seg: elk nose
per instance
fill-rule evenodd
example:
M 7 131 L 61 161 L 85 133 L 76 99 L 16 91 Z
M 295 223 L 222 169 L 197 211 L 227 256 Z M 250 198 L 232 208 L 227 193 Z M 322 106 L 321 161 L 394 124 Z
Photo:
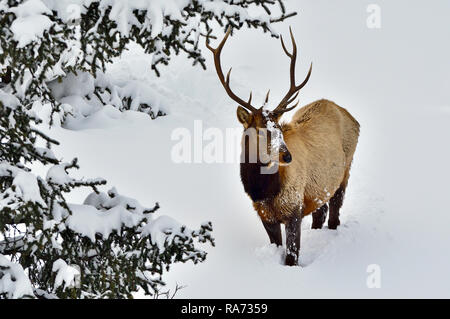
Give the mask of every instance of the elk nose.
M 292 161 L 292 157 L 290 153 L 288 152 L 286 153 L 284 153 L 282 158 L 285 163 L 290 163 Z

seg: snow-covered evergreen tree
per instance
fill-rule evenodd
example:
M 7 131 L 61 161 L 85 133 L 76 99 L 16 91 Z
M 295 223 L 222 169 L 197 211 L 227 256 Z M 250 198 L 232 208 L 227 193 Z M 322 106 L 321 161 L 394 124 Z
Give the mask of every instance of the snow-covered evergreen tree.
M 0 90 L 0 138 L 1 142 L 0 159 L 0 297 L 12 298 L 37 296 L 44 297 L 56 296 L 60 297 L 93 298 L 105 297 L 114 298 L 131 297 L 140 287 L 148 294 L 152 294 L 163 283 L 161 275 L 173 262 L 185 262 L 190 260 L 196 263 L 205 259 L 207 253 L 195 247 L 194 241 L 214 243 L 209 233 L 212 229 L 210 222 L 203 224 L 199 230 L 191 230 L 166 216 L 152 217 L 159 207 L 158 203 L 152 208 L 144 208 L 135 200 L 118 194 L 114 188 L 105 193 L 99 192 L 96 187 L 107 183 L 102 179 L 75 179 L 69 175 L 69 170 L 78 167 L 76 159 L 69 163 L 62 163 L 57 160 L 50 149 L 50 145 L 56 142 L 32 126 L 33 114 L 21 108 L 18 99 Z M 81 186 L 91 187 L 93 191 L 81 205 L 68 203 L 63 195 Z M 27 167 L 36 161 L 49 166 L 46 178 L 36 175 Z M 40 140 L 44 141 L 47 146 L 37 146 Z
M 93 104 L 103 105 L 110 104 L 122 110 L 129 109 L 145 112 L 153 118 L 165 114 L 149 103 L 140 101 L 135 95 L 113 83 L 105 74 L 106 66 L 122 53 L 130 41 L 138 43 L 153 57 L 150 67 L 157 75 L 161 74 L 158 67 L 169 63 L 171 55 L 183 52 L 193 63 L 205 67 L 204 59 L 198 45 L 201 36 L 213 36 L 211 23 L 238 29 L 243 26 L 259 28 L 276 37 L 270 23 L 281 21 L 295 14 L 286 12 L 282 1 L 266 0 L 163 0 L 0 0 L 0 265 L 0 297 L 10 298 L 29 297 L 119 298 L 129 297 L 140 288 L 147 294 L 155 293 L 163 283 L 162 274 L 175 262 L 202 262 L 207 254 L 198 248 L 194 242 L 213 243 L 211 223 L 205 223 L 197 230 L 191 230 L 167 216 L 154 217 L 158 204 L 151 208 L 142 207 L 136 200 L 121 195 L 113 188 L 104 194 L 96 188 L 107 183 L 103 178 L 77 179 L 70 176 L 70 170 L 78 168 L 78 159 L 63 164 L 52 152 L 51 146 L 59 143 L 40 131 L 36 125 L 41 122 L 40 110 L 46 107 L 50 108 L 49 124 L 64 123 L 68 116 L 77 116 L 80 112 L 67 103 L 60 102 L 61 93 L 66 87 L 77 88 L 80 81 L 92 87 L 77 92 Z M 68 203 L 64 195 L 79 187 L 90 187 L 93 191 L 82 204 Z M 47 177 L 36 175 L 29 167 L 36 162 L 48 167 Z M 271 12 L 275 5 L 279 8 L 280 16 L 273 16 Z M 250 8 L 261 9 L 257 16 L 250 15 Z
M 114 57 L 119 57 L 130 41 L 138 43 L 153 57 L 150 67 L 157 75 L 161 74 L 158 67 L 169 63 L 171 55 L 182 52 L 196 65 L 200 65 L 205 68 L 205 60 L 198 45 L 201 37 L 208 35 L 212 37 L 212 25 L 217 24 L 226 28 L 230 26 L 238 30 L 243 26 L 259 28 L 273 36 L 277 36 L 271 25 L 292 16 L 295 12 L 287 13 L 282 0 L 186 0 L 182 1 L 168 0 L 130 0 L 126 1 L 110 0 L 0 0 L 0 64 L 9 72 L 12 88 L 23 104 L 29 107 L 35 101 L 52 103 L 52 114 L 59 114 L 58 118 L 63 122 L 67 114 L 74 113 L 71 109 L 60 105 L 48 84 L 60 80 L 70 73 L 87 72 L 97 79 L 100 75 L 101 81 L 96 81 L 94 90 L 89 98 L 99 99 L 102 104 L 111 104 L 121 109 L 132 109 L 146 112 L 154 118 L 165 113 L 152 110 L 152 105 L 132 105 L 133 96 L 128 91 L 118 90 L 101 74 Z M 272 14 L 273 9 L 279 11 L 278 17 Z M 250 15 L 250 9 L 254 9 L 256 15 Z

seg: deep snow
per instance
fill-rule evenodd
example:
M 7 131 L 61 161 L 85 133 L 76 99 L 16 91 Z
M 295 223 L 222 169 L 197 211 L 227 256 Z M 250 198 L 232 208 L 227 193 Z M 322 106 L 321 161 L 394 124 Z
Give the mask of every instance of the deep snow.
M 111 107 L 102 108 L 81 122 L 72 122 L 71 130 L 59 128 L 41 128 L 62 143 L 53 152 L 68 161 L 75 156 L 79 157 L 81 169 L 76 175 L 88 177 L 103 176 L 122 193 L 135 198 L 144 206 L 151 207 L 157 200 L 162 207 L 159 213 L 173 217 L 193 228 L 208 219 L 213 223 L 216 248 L 208 248 L 208 259 L 200 265 L 182 264 L 174 266 L 165 278 L 170 290 L 177 283 L 186 287 L 177 293 L 178 298 L 214 298 L 389 297 L 449 297 L 450 257 L 448 253 L 450 216 L 447 208 L 450 152 L 448 147 L 450 112 L 450 65 L 448 61 L 450 50 L 448 25 L 449 3 L 443 0 L 430 3 L 415 1 L 380 2 L 382 13 L 382 29 L 370 30 L 365 25 L 367 1 L 348 1 L 344 4 L 326 0 L 290 2 L 290 7 L 299 6 L 300 15 L 290 20 L 300 48 L 297 77 L 302 80 L 312 59 L 314 64 L 311 80 L 301 93 L 301 106 L 319 98 L 327 98 L 348 109 L 361 124 L 361 135 L 355 156 L 348 189 L 341 213 L 341 226 L 336 230 L 310 230 L 310 216 L 302 222 L 301 267 L 286 267 L 282 265 L 283 250 L 269 245 L 267 236 L 239 180 L 239 164 L 176 164 L 171 161 L 172 131 L 183 126 L 193 131 L 194 120 L 203 120 L 203 127 L 240 127 L 235 115 L 236 106 L 225 94 L 213 69 L 192 68 L 183 58 L 175 58 L 168 68 L 162 69 L 162 78 L 156 79 L 138 49 L 134 48 L 112 67 L 126 77 L 143 82 L 149 81 L 155 90 L 166 98 L 169 115 L 152 120 L 146 114 L 130 111 L 121 113 Z M 288 82 L 288 59 L 283 55 L 279 41 L 251 30 L 239 32 L 229 39 L 223 53 L 223 68 L 233 65 L 232 86 L 243 96 L 254 89 L 254 101 L 262 101 L 267 88 L 272 90 L 270 103 L 275 104 L 285 92 Z M 381 288 L 368 289 L 366 282 L 368 277 L 367 266 L 378 264 L 381 270 Z M 87 193 L 79 191 L 70 195 L 71 202 L 81 203 Z M 276 25 L 279 32 L 287 33 L 288 23 Z

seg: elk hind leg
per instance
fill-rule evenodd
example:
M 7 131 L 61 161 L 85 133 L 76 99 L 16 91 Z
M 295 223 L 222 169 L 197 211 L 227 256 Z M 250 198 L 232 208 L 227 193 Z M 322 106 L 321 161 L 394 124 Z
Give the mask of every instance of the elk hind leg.
M 348 182 L 350 175 L 350 166 L 348 166 L 345 172 L 343 180 L 340 186 L 336 191 L 332 198 L 330 199 L 329 204 L 329 210 L 328 229 L 336 229 L 340 224 L 339 213 L 340 215 L 340 209 L 343 203 L 345 192 Z
M 331 229 L 335 229 L 340 225 L 339 212 L 343 202 L 345 191 L 345 186 L 341 185 L 336 191 L 332 198 L 330 199 L 329 204 L 329 211 L 328 228 Z
M 314 229 L 321 229 L 326 219 L 328 208 L 327 204 L 325 204 L 312 213 L 312 220 L 313 220 L 311 228 Z

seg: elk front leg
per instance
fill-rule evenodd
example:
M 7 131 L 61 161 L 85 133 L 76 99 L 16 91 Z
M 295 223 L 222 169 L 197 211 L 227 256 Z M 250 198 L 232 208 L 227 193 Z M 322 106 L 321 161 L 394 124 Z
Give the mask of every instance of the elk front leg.
M 263 222 L 264 227 L 269 237 L 270 241 L 270 243 L 274 243 L 278 246 L 282 246 L 281 226 L 280 223 L 271 223 Z
M 290 219 L 285 225 L 286 233 L 286 255 L 285 264 L 289 266 L 294 266 L 298 265 L 298 261 L 300 245 L 300 239 L 301 231 L 300 227 L 302 218 L 300 214 L 300 216 L 295 216 Z

